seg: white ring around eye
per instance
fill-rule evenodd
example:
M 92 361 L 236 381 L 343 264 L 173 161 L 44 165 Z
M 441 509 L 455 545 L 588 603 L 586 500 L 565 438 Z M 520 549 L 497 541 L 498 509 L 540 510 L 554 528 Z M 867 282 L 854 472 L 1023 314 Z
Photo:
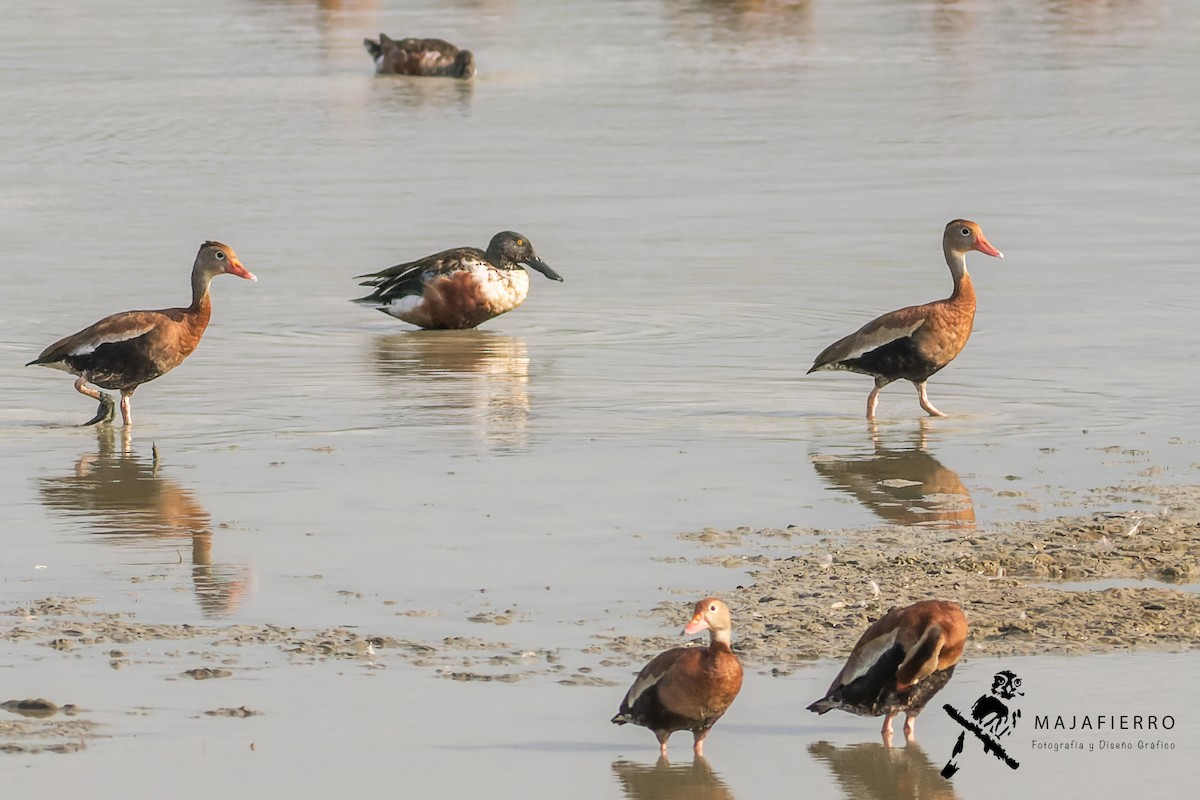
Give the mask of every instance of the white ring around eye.
M 223 252 L 219 251 L 216 254 L 216 258 L 219 260 L 223 260 L 225 259 L 225 255 Z
M 970 229 L 965 227 L 961 229 L 961 234 L 965 236 L 970 235 L 971 233 Z

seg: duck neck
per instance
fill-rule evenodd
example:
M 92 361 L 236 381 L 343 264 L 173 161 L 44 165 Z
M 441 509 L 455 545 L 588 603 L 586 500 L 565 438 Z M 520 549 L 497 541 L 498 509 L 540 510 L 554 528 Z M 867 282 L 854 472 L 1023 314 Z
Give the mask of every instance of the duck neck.
M 730 630 L 714 631 L 710 629 L 710 635 L 709 652 L 719 651 L 732 652 L 731 645 L 732 638 Z
M 975 299 L 975 293 L 972 282 L 966 267 L 965 253 L 956 252 L 947 250 L 946 255 L 946 260 L 952 276 L 954 287 L 950 300 L 959 302 L 974 303 Z
M 209 292 L 209 286 L 213 276 L 205 274 L 199 271 L 194 271 L 192 275 L 192 301 L 187 311 L 192 314 L 199 314 L 206 317 L 211 313 L 211 302 Z
M 490 242 L 485 254 L 485 259 L 491 264 L 499 269 L 509 269 L 519 267 L 515 263 L 510 261 L 504 254 L 503 244 L 499 242 Z

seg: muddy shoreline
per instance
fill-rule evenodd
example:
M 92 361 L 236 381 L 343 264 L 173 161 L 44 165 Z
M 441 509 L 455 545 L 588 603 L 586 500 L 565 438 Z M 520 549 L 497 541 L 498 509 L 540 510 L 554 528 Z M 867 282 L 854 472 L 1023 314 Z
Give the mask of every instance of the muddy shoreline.
M 750 570 L 750 581 L 723 595 L 735 613 L 736 649 L 748 664 L 763 671 L 783 672 L 800 663 L 826 657 L 843 658 L 867 624 L 893 607 L 933 597 L 959 601 L 972 623 L 967 653 L 991 656 L 1106 653 L 1136 650 L 1177 651 L 1200 648 L 1200 593 L 1194 584 L 1200 581 L 1200 487 L 1129 487 L 1094 491 L 1089 504 L 1115 510 L 984 527 L 883 527 L 863 530 L 767 529 L 706 530 L 681 537 L 702 543 L 715 551 L 703 561 Z M 683 620 L 690 603 L 671 601 L 655 610 L 665 621 Z M 1145 581 L 1144 585 L 1089 589 L 1088 582 Z M 624 638 L 613 646 L 632 655 L 650 651 Z
M 1188 650 L 1200 646 L 1200 491 L 1197 487 L 1141 488 L 1098 490 L 1094 505 L 1106 509 L 1087 515 L 982 527 L 892 526 L 858 530 L 776 529 L 706 530 L 678 535 L 687 560 L 745 571 L 749 576 L 733 591 L 721 592 L 734 612 L 737 651 L 751 671 L 779 676 L 815 659 L 844 657 L 867 624 L 893 606 L 933 597 L 960 601 L 972 624 L 966 657 Z M 90 598 L 43 598 L 3 609 L 0 634 L 15 654 L 24 644 L 107 661 L 111 669 L 171 666 L 171 680 L 223 679 L 247 668 L 250 652 L 273 651 L 277 668 L 332 659 L 357 661 L 363 670 L 384 669 L 396 662 L 430 670 L 448 680 L 510 683 L 537 676 L 569 686 L 617 686 L 652 653 L 680 643 L 675 633 L 659 636 L 596 635 L 590 647 L 522 648 L 522 616 L 501 615 L 505 639 L 454 636 L 432 641 L 402 639 L 349 628 L 314 629 L 260 624 L 152 624 L 139 622 L 134 615 L 94 610 Z M 0 718 L 0 750 L 8 752 L 73 752 L 97 735 L 83 705 L 66 712 Z M 680 589 L 677 597 L 642 612 L 672 630 L 683 622 L 697 592 Z M 1147 581 L 1135 586 L 1088 590 L 1086 582 L 1120 580 Z M 152 653 L 134 643 L 181 642 L 180 647 Z M 249 716 L 253 710 L 239 709 L 196 710 L 209 715 Z

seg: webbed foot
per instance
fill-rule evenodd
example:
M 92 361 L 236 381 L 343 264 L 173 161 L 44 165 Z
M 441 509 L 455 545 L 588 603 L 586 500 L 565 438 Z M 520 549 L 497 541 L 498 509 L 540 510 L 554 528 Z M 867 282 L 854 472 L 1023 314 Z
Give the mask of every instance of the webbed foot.
M 116 402 L 111 395 L 101 392 L 100 395 L 100 402 L 95 416 L 90 420 L 82 424 L 82 426 L 89 426 L 110 423 L 114 420 L 116 409 Z

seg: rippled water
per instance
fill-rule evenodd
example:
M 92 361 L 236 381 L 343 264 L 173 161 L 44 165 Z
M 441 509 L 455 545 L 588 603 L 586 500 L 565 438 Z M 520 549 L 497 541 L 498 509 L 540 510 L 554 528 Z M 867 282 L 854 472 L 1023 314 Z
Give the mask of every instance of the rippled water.
M 530 646 L 586 646 L 590 632 L 568 622 L 602 619 L 635 635 L 655 630 L 636 616 L 677 586 L 690 593 L 729 588 L 741 574 L 658 560 L 688 552 L 672 534 L 708 526 L 845 526 L 934 520 L 975 525 L 1077 509 L 1079 492 L 1124 482 L 1196 481 L 1195 246 L 1198 17 L 1185 0 L 884 2 L 672 0 L 408 3 L 215 0 L 204 4 L 52 1 L 1 10 L 0 226 L 8 260 L 0 294 L 0 471 L 5 489 L 4 599 L 83 594 L 151 620 L 221 619 L 398 629 L 415 638 L 478 634 L 465 617 L 486 605 L 517 605 L 530 615 L 520 638 Z M 177 371 L 139 390 L 133 434 L 71 428 L 94 410 L 61 373 L 20 367 L 51 341 L 116 310 L 183 303 L 195 247 L 209 237 L 229 242 L 260 282 L 215 281 L 213 322 L 200 349 Z M 973 217 L 1007 258 L 970 260 L 980 298 L 975 336 L 961 357 L 929 384 L 932 400 L 952 417 L 924 422 L 910 386 L 884 390 L 878 427 L 861 419 L 870 380 L 849 374 L 802 375 L 817 351 L 881 311 L 946 295 L 950 282 L 938 246 L 946 220 Z M 359 293 L 352 276 L 456 245 L 482 246 L 499 229 L 521 230 L 565 283 L 534 276 L 525 306 L 472 332 L 421 332 L 347 301 Z M 443 36 L 473 48 L 481 69 L 474 83 L 375 78 L 359 40 L 377 32 Z M 339 590 L 443 613 L 410 620 L 375 602 L 347 610 Z M 604 797 L 646 776 L 605 762 Z

